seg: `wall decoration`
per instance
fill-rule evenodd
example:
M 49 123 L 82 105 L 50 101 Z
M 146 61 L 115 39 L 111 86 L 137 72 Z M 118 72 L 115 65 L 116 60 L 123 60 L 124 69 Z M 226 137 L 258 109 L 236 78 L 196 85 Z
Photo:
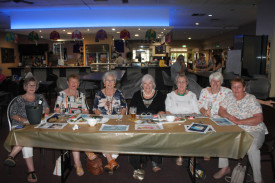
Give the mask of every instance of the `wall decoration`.
M 12 48 L 1 48 L 1 57 L 2 63 L 13 63 L 15 62 L 14 49 Z

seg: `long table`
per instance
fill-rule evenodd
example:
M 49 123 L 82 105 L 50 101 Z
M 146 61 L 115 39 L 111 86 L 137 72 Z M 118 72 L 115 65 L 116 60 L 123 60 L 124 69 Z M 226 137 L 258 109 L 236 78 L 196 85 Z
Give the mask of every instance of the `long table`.
M 15 145 L 46 148 L 101 152 L 127 154 L 148 154 L 155 155 L 178 156 L 207 157 L 224 157 L 238 159 L 244 157 L 248 150 L 254 138 L 237 126 L 217 126 L 212 120 L 205 118 L 199 118 L 187 121 L 183 123 L 168 124 L 164 124 L 164 130 L 154 130 L 156 131 L 147 130 L 139 131 L 135 130 L 135 123 L 129 119 L 129 116 L 124 116 L 122 121 L 118 122 L 114 120 L 109 120 L 108 124 L 122 124 L 129 125 L 129 131 L 125 132 L 113 132 L 99 131 L 101 124 L 98 124 L 93 127 L 89 127 L 88 124 L 79 124 L 80 128 L 74 131 L 72 128 L 74 126 L 70 123 L 61 130 L 49 129 L 38 129 L 28 124 L 24 129 L 12 130 L 9 134 L 3 146 L 9 151 L 11 151 L 11 147 Z M 194 133 L 186 132 L 184 128 L 184 124 L 190 124 L 193 122 L 202 122 L 205 124 L 210 124 L 215 128 L 216 132 L 203 134 L 204 133 Z
M 57 149 L 61 149 L 61 155 L 62 159 L 61 164 L 61 183 L 65 182 L 71 171 L 70 158 L 68 154 L 64 153 L 63 149 L 85 151 L 112 153 L 129 154 L 177 156 L 200 157 L 224 157 L 238 159 L 244 157 L 253 141 L 253 137 L 237 126 L 218 126 L 211 120 L 207 118 L 199 118 L 171 124 L 163 124 L 164 130 L 135 130 L 135 123 L 130 120 L 130 116 L 124 115 L 121 121 L 109 120 L 107 124 L 116 125 L 129 125 L 129 130 L 125 132 L 109 131 L 99 131 L 101 124 L 91 127 L 87 124 L 80 124 L 80 129 L 73 131 L 73 124 L 69 124 L 61 130 L 51 129 L 43 129 L 33 128 L 36 126 L 28 125 L 23 129 L 11 130 L 3 146 L 10 152 L 13 145 L 17 145 L 21 146 Z M 185 131 L 184 125 L 194 123 L 211 124 L 217 132 L 210 133 L 191 133 Z M 188 171 L 191 178 L 192 182 L 196 183 L 196 177 L 194 172 Z M 196 169 L 196 157 L 193 161 L 194 166 L 193 171 Z M 190 166 L 190 157 L 189 164 Z

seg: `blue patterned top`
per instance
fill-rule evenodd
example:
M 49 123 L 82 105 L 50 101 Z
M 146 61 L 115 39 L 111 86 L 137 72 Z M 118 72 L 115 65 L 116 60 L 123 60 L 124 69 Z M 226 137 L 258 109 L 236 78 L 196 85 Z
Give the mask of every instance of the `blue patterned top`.
M 115 107 L 120 106 L 122 106 L 122 108 L 127 108 L 127 104 L 125 99 L 121 91 L 120 90 L 116 90 L 113 96 L 105 96 L 103 92 L 101 91 L 98 92 L 95 96 L 94 102 L 93 111 L 98 110 L 104 115 L 112 115 L 116 114 Z

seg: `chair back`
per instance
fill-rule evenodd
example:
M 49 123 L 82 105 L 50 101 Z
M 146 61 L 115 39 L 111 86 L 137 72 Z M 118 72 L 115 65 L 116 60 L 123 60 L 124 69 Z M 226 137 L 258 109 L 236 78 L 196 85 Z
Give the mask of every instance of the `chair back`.
M 9 131 L 11 131 L 11 123 L 12 119 L 11 118 L 10 109 L 13 104 L 17 98 L 18 97 L 14 97 L 9 104 L 7 108 L 7 118 L 9 125 Z
M 275 120 L 275 108 L 273 107 L 268 106 L 266 105 L 262 105 L 263 114 L 264 122 L 267 128 L 268 132 L 268 133 L 265 137 L 265 142 L 269 142 L 274 141 L 275 143 L 275 124 L 274 126 Z
M 246 90 L 247 92 L 256 96 L 256 98 L 261 99 L 267 99 L 269 96 L 270 89 L 271 85 L 268 79 L 269 78 L 265 78 L 261 77 L 263 78 L 256 78 L 255 80 L 251 80 L 247 82 L 246 86 Z
M 162 74 L 164 85 L 169 86 L 173 86 L 174 85 L 174 81 L 172 81 L 170 76 L 164 71 L 162 71 Z

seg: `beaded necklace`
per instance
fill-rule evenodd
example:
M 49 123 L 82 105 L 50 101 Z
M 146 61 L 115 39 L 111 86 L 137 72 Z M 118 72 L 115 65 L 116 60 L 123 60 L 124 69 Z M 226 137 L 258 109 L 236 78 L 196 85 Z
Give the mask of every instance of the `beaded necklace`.
M 177 89 L 177 94 L 180 96 L 184 96 L 186 93 L 186 89 L 183 94 L 180 94 Z
M 153 89 L 151 93 L 148 95 L 144 92 L 144 89 L 143 91 L 143 95 L 146 97 L 150 97 L 153 93 L 155 90 Z

